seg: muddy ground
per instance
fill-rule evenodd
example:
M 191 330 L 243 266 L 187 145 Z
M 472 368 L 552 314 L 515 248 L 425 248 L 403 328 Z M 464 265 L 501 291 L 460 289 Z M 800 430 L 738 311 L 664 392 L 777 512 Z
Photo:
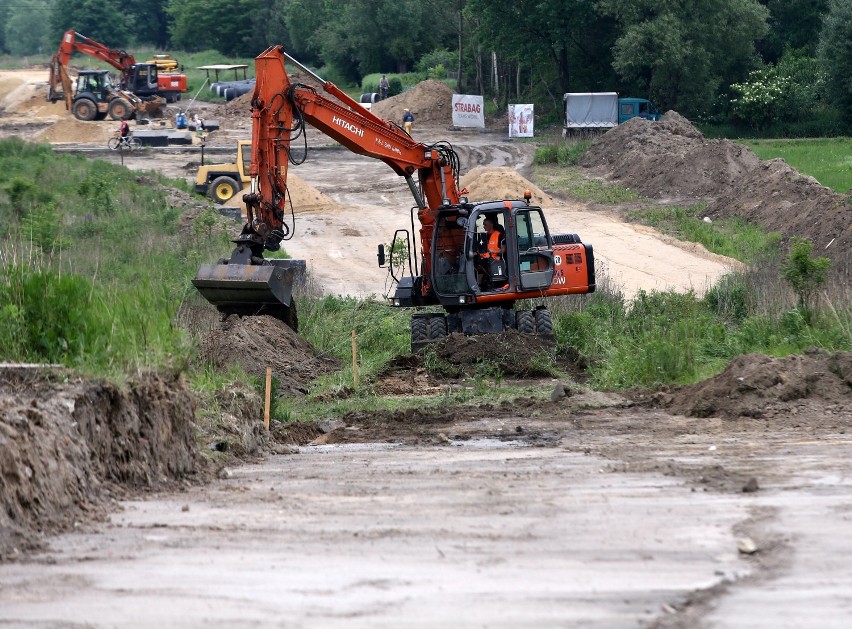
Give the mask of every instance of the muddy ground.
M 215 409 L 202 409 L 180 380 L 151 374 L 121 388 L 52 370 L 8 366 L 0 371 L 0 620 L 7 624 L 44 626 L 141 624 L 192 625 L 286 624 L 296 626 L 439 624 L 490 626 L 697 627 L 846 627 L 852 610 L 852 568 L 848 567 L 852 386 L 852 356 L 817 352 L 785 359 L 744 355 L 714 379 L 679 389 L 614 394 L 587 390 L 576 355 L 554 357 L 570 378 L 557 383 L 536 370 L 539 356 L 550 349 L 542 338 L 521 344 L 509 334 L 487 346 L 504 376 L 473 379 L 482 349 L 468 339 L 452 337 L 437 352 L 456 372 L 428 375 L 419 357 L 399 357 L 370 386 L 383 396 L 445 395 L 442 408 L 348 414 L 337 420 L 261 428 L 261 396 L 240 385 L 219 393 Z M 338 150 L 316 134 L 308 134 L 317 155 L 303 175 L 306 185 L 333 201 L 301 213 L 297 225 L 303 235 L 287 251 L 308 260 L 325 291 L 365 295 L 386 290 L 373 267 L 375 247 L 408 219 L 406 191 L 384 166 Z M 672 199 L 725 199 L 739 188 L 754 193 L 765 165 L 737 147 L 706 142 L 683 120 L 671 114 L 664 126 L 635 126 L 629 136 L 608 135 L 588 155 L 587 172 Z M 553 230 L 583 234 L 625 294 L 657 288 L 703 289 L 734 264 L 620 220 L 615 213 L 539 191 Z M 250 320 L 215 327 L 203 351 L 222 368 L 230 365 L 234 346 L 254 346 L 277 371 L 289 395 L 303 395 L 313 376 L 337 367 L 285 329 L 257 335 Z M 514 143 L 495 132 L 454 134 L 471 187 L 496 198 L 529 184 L 531 144 Z M 0 77 L 6 92 L 0 134 L 37 134 L 65 149 L 117 159 L 100 148 L 107 127 L 69 125 L 67 141 L 57 140 L 61 113 L 43 111 L 17 77 Z M 135 156 L 128 166 L 191 178 L 201 148 Z M 204 111 L 225 121 L 205 145 L 217 156 L 246 134 L 243 102 Z M 826 197 L 812 235 L 844 241 L 844 197 Z M 465 391 L 477 386 L 500 387 L 521 383 L 532 386 L 529 396 L 476 406 L 465 403 Z M 795 176 L 775 177 L 769 205 L 782 201 L 783 228 L 793 232 L 800 210 L 784 183 L 804 190 Z M 448 132 L 438 126 L 414 128 L 417 139 L 437 139 Z M 614 160 L 644 155 L 641 169 L 629 173 Z M 762 199 L 739 206 L 728 198 L 725 209 L 758 212 Z M 346 235 L 346 253 L 322 244 Z M 669 180 L 641 187 L 662 168 Z

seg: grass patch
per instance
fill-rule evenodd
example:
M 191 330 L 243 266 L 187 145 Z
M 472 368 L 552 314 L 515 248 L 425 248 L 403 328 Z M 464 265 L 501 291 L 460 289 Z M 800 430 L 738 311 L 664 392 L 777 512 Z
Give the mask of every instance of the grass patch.
M 840 193 L 845 193 L 852 190 L 852 138 L 846 137 L 833 138 L 799 139 L 784 140 L 780 139 L 766 140 L 758 139 L 741 141 L 762 159 L 782 158 L 791 166 L 800 172 L 811 176 L 824 185 Z
M 553 386 L 509 386 L 494 380 L 475 378 L 465 382 L 445 385 L 439 393 L 426 396 L 383 396 L 375 394 L 369 387 L 357 392 L 348 391 L 335 397 L 323 391 L 313 392 L 305 398 L 279 398 L 270 413 L 277 421 L 306 421 L 336 418 L 354 412 L 364 413 L 377 412 L 401 412 L 409 409 L 430 410 L 462 406 L 475 407 L 486 403 L 494 405 L 505 401 L 512 402 L 519 398 L 532 398 L 543 401 L 549 399 Z
M 205 221 L 203 214 L 190 230 L 180 225 L 181 209 L 171 206 L 163 185 L 172 182 L 152 173 L 133 173 L 121 166 L 54 153 L 50 147 L 11 139 L 0 141 L 0 340 L 0 360 L 60 363 L 103 375 L 113 375 L 145 368 L 182 368 L 189 363 L 193 345 L 187 334 L 173 323 L 178 307 L 191 288 L 190 282 L 199 264 L 226 252 L 231 229 L 209 209 L 211 221 Z
M 534 156 L 534 163 L 541 164 L 577 165 L 582 157 L 591 145 L 591 140 L 584 141 L 564 141 L 557 143 L 546 144 L 542 146 L 537 147 Z
M 629 304 L 618 296 L 597 293 L 580 300 L 558 302 L 561 307 L 553 309 L 555 335 L 560 344 L 574 348 L 587 359 L 591 387 L 610 389 L 693 383 L 718 373 L 737 355 L 754 352 L 781 357 L 815 347 L 834 352 L 852 349 L 852 309 L 848 303 L 823 309 L 809 318 L 795 306 L 795 295 L 781 284 L 774 284 L 776 290 L 765 291 L 767 268 L 759 265 L 747 272 L 729 275 L 702 299 L 693 294 L 642 292 Z M 778 268 L 771 265 L 770 274 L 777 279 Z
M 613 204 L 637 201 L 642 198 L 637 193 L 617 184 L 612 184 L 596 179 L 586 178 L 576 167 L 568 166 L 562 166 L 548 163 L 534 165 L 534 179 L 543 189 L 580 200 L 606 204 Z
M 781 235 L 774 233 L 768 234 L 758 226 L 749 223 L 737 217 L 723 219 L 708 223 L 702 220 L 702 211 L 707 204 L 699 204 L 691 207 L 652 207 L 629 211 L 627 215 L 628 219 L 653 227 L 661 232 L 672 236 L 680 240 L 699 243 L 705 246 L 709 251 L 748 263 L 777 250 Z

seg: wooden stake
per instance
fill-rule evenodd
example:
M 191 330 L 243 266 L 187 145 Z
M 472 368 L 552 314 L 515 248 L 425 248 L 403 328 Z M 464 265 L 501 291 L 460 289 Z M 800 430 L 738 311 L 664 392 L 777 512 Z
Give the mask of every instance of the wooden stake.
M 267 431 L 270 429 L 270 413 L 271 391 L 272 368 L 268 367 L 266 371 L 265 396 L 264 424 Z
M 354 386 L 357 387 L 358 385 L 358 373 L 357 352 L 356 333 L 353 329 L 351 333 L 352 341 L 352 352 L 353 370 L 353 374 Z

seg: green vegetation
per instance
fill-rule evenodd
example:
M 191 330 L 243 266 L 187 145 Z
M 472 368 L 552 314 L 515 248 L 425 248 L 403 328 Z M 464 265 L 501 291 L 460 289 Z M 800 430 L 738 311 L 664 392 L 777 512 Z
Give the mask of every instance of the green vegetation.
M 701 218 L 705 203 L 688 208 L 672 206 L 660 207 L 649 207 L 627 212 L 628 219 L 653 227 L 659 231 L 684 241 L 700 243 L 711 252 L 751 263 L 775 251 L 780 240 L 780 234 L 766 234 L 761 228 L 735 217 L 718 220 L 708 223 Z
M 160 367 L 184 368 L 191 355 L 191 342 L 186 334 L 173 322 L 196 265 L 212 256 L 225 253 L 228 235 L 211 220 L 196 222 L 197 233 L 183 232 L 179 221 L 181 210 L 170 203 L 158 174 L 132 173 L 123 167 L 56 154 L 46 145 L 28 144 L 16 139 L 0 141 L 0 269 L 0 360 L 56 362 L 103 374 L 125 373 L 139 368 Z
M 578 169 L 551 164 L 540 164 L 535 166 L 534 171 L 535 179 L 542 188 L 555 191 L 580 200 L 613 204 L 640 200 L 641 198 L 638 194 L 620 185 L 608 183 L 598 179 L 591 179 L 580 173 Z
M 555 143 L 550 143 L 537 147 L 534 158 L 534 163 L 541 164 L 577 165 L 585 152 L 586 152 L 591 144 L 591 140 L 585 140 L 583 141 L 571 141 Z
M 852 138 L 842 137 L 827 139 L 766 140 L 752 140 L 743 142 L 762 159 L 782 158 L 793 167 L 805 174 L 812 176 L 822 184 L 844 194 L 852 189 Z
M 574 348 L 589 360 L 590 385 L 604 388 L 626 388 L 698 381 L 719 372 L 736 356 L 753 351 L 780 357 L 814 347 L 831 351 L 852 349 L 852 307 L 847 303 L 838 309 L 833 305 L 814 312 L 813 316 L 794 305 L 791 294 L 781 282 L 777 262 L 765 260 L 748 271 L 727 276 L 701 299 L 692 293 L 640 293 L 629 305 L 618 295 L 599 293 L 577 300 L 565 300 L 553 309 L 555 333 L 560 344 Z

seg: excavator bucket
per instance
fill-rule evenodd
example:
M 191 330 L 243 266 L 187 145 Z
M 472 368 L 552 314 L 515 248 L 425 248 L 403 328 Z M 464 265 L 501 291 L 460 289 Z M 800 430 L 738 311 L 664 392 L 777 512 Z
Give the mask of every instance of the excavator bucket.
M 264 265 L 220 264 L 209 264 L 201 266 L 192 282 L 203 297 L 223 313 L 244 315 L 255 314 L 270 314 L 279 318 L 295 329 L 295 305 L 292 296 L 293 286 L 304 278 L 305 260 L 266 260 Z

